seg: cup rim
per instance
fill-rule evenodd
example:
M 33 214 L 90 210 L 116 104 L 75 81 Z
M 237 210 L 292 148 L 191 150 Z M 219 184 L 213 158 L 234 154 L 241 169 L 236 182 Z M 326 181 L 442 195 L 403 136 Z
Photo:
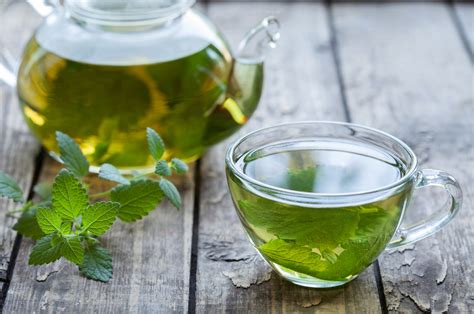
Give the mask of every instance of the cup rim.
M 411 179 L 416 172 L 418 165 L 418 160 L 414 152 L 406 143 L 394 136 L 378 129 L 359 124 L 346 122 L 330 121 L 309 120 L 307 121 L 287 122 L 267 127 L 263 127 L 248 133 L 240 137 L 231 144 L 228 148 L 225 157 L 225 162 L 234 174 L 244 181 L 249 182 L 268 191 L 278 192 L 308 198 L 326 198 L 345 197 L 369 195 L 386 191 L 401 186 Z M 359 192 L 339 193 L 323 193 L 296 191 L 278 187 L 264 183 L 249 176 L 236 166 L 232 156 L 237 146 L 247 139 L 257 134 L 262 132 L 287 126 L 296 126 L 305 124 L 312 125 L 317 124 L 343 126 L 349 126 L 369 131 L 384 136 L 393 141 L 399 144 L 402 148 L 406 150 L 412 160 L 412 163 L 404 175 L 396 181 L 388 185 L 382 186 L 378 188 Z

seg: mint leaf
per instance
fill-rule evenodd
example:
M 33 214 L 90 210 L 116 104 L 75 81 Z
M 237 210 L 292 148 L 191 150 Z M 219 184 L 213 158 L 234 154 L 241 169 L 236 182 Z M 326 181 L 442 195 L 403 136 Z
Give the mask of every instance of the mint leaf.
M 84 256 L 84 250 L 78 237 L 66 237 L 62 239 L 61 246 L 61 252 L 62 256 L 66 258 L 68 260 L 80 266 L 83 262 Z
M 161 176 L 169 176 L 172 174 L 171 169 L 168 165 L 168 164 L 165 160 L 161 160 L 156 163 L 155 172 L 157 174 Z
M 291 169 L 289 170 L 287 176 L 288 176 L 287 180 L 288 186 L 284 187 L 285 188 L 295 191 L 309 192 L 313 192 L 316 176 L 316 166 L 312 166 L 302 169 L 295 169 L 297 170 Z
M 53 234 L 52 235 L 51 242 L 52 246 L 62 245 L 63 241 L 64 241 L 64 237 L 61 235 L 55 233 Z
M 181 174 L 186 173 L 189 169 L 188 165 L 183 161 L 177 158 L 172 158 L 171 163 L 171 168 L 175 170 L 177 172 L 175 173 Z
M 292 240 L 301 245 L 314 245 L 321 249 L 327 248 L 332 249 L 352 236 L 354 236 L 358 227 L 359 217 L 358 211 L 347 208 L 317 208 L 290 206 L 266 200 L 254 201 L 240 200 L 238 203 L 239 208 L 248 222 L 256 227 L 263 229 L 279 238 L 286 240 Z
M 61 218 L 53 209 L 49 208 L 39 208 L 37 211 L 37 215 L 36 215 L 38 223 L 42 231 L 46 234 L 54 233 L 55 232 L 59 232 L 61 229 Z
M 56 178 L 53 184 L 52 197 L 52 207 L 62 218 L 72 220 L 81 214 L 82 210 L 88 205 L 88 196 L 84 187 L 80 181 L 70 172 L 64 169 L 62 169 Z
M 266 238 L 270 235 L 278 238 L 260 246 L 259 250 L 272 262 L 299 272 L 327 280 L 345 280 L 348 276 L 357 275 L 370 265 L 383 250 L 395 231 L 401 211 L 397 204 L 386 210 L 373 204 L 343 208 L 305 208 L 275 204 L 271 205 L 269 201 L 241 201 L 237 203 L 242 214 L 257 234 L 264 232 Z M 302 218 L 306 216 L 306 224 Z M 340 228 L 348 228 L 346 231 Z
M 60 155 L 61 159 L 64 163 L 65 167 L 72 172 L 75 176 L 80 177 L 86 176 L 89 171 L 89 164 L 87 160 L 83 154 L 79 146 L 72 138 L 62 132 L 56 131 L 56 138 L 60 151 Z
M 139 180 L 137 181 L 132 181 L 130 185 L 121 185 L 112 189 L 111 194 L 111 201 L 117 202 L 121 205 L 117 216 L 122 220 L 128 222 L 134 221 L 143 217 L 156 208 L 157 204 L 162 200 L 163 194 L 158 183 L 151 180 Z
M 42 200 L 47 201 L 45 200 L 50 200 L 52 195 L 52 184 L 49 182 L 41 182 L 35 185 L 33 190 L 37 196 L 39 196 Z
M 337 262 L 337 254 L 336 254 L 332 251 L 327 249 L 323 249 L 321 252 L 322 257 L 326 260 L 333 264 Z
M 85 275 L 87 278 L 100 281 L 105 282 L 109 281 L 112 277 L 113 271 L 112 258 L 110 254 L 107 249 L 102 247 L 97 244 L 93 244 L 95 245 L 90 245 L 86 248 L 83 263 L 79 267 L 81 273 Z
M 114 202 L 97 202 L 87 207 L 84 212 L 82 216 L 82 232 L 88 231 L 94 235 L 99 236 L 106 232 L 111 226 L 114 222 L 116 218 L 118 210 L 120 207 L 120 203 Z
M 35 240 L 42 238 L 45 234 L 41 229 L 37 221 L 36 217 L 37 211 L 39 207 L 38 206 L 46 206 L 49 204 L 41 204 L 36 206 L 32 206 L 26 209 L 13 227 L 13 229 L 20 233 L 22 236 L 29 237 Z
M 181 208 L 182 203 L 180 195 L 177 189 L 172 182 L 169 181 L 163 178 L 161 178 L 159 182 L 159 185 L 164 194 L 177 209 Z
M 321 255 L 313 251 L 310 247 L 301 246 L 279 239 L 269 241 L 265 244 L 259 246 L 259 250 L 271 261 L 292 270 L 312 276 L 318 277 L 320 274 L 324 264 L 321 260 Z
M 110 164 L 102 164 L 100 168 L 99 173 L 99 177 L 106 180 L 117 182 L 123 184 L 130 184 L 129 180 L 122 176 L 120 172 L 117 168 Z
M 63 223 L 60 228 L 60 234 L 63 235 L 67 235 L 72 234 L 71 226 L 71 222 L 65 222 L 67 223 Z
M 11 199 L 15 202 L 23 202 L 23 194 L 22 190 L 14 179 L 8 175 L 0 171 L 0 196 L 5 197 Z
M 149 151 L 153 158 L 157 161 L 159 161 L 163 155 L 165 150 L 165 146 L 163 141 L 156 131 L 151 128 L 147 128 L 147 139 L 148 143 Z
M 61 245 L 53 245 L 52 242 L 53 234 L 40 238 L 33 247 L 29 257 L 28 263 L 31 265 L 38 265 L 51 263 L 57 260 L 61 257 Z

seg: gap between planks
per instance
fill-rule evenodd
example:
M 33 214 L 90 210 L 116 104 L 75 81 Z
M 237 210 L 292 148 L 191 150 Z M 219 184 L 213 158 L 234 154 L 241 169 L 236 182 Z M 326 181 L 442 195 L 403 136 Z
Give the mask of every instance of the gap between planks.
M 341 99 L 343 105 L 346 118 L 346 122 L 352 123 L 351 111 L 348 104 L 344 79 L 341 66 L 340 58 L 339 45 L 334 20 L 334 14 L 333 10 L 332 1 L 330 0 L 325 2 L 325 6 L 327 11 L 328 21 L 330 33 L 331 38 L 330 38 L 332 53 L 334 60 L 334 64 L 340 89 Z M 383 314 L 388 313 L 387 303 L 384 291 L 384 287 L 382 278 L 378 258 L 373 264 L 373 269 L 381 310 Z
M 471 25 L 464 25 L 463 27 L 463 22 L 456 7 L 457 3 L 453 0 L 447 0 L 450 14 L 457 31 L 459 35 L 460 39 L 463 44 L 465 50 L 472 63 L 474 63 L 474 53 L 472 49 L 472 44 L 469 40 L 469 34 L 466 32 L 474 32 L 474 29 L 472 29 L 473 24 L 474 14 L 471 14 Z M 470 5 L 474 6 L 474 5 L 471 1 Z M 474 12 L 472 9 L 471 13 Z M 463 9 L 458 9 L 461 10 Z
M 195 178 L 194 201 L 192 230 L 191 249 L 190 271 L 189 280 L 188 309 L 188 313 L 196 313 L 196 283 L 198 255 L 199 227 L 200 196 L 201 180 L 201 160 L 197 160 L 195 168 Z
M 14 269 L 22 240 L 21 234 L 17 233 L 15 239 L 11 254 L 9 259 L 9 263 L 5 280 L 2 279 L 3 283 L 1 291 L 0 308 L 0 313 L 2 312 L 5 300 L 7 296 Z M 45 158 L 45 152 L 42 148 L 38 153 L 35 159 L 34 164 L 34 170 L 32 178 L 31 183 L 27 196 L 27 201 L 31 201 L 34 196 L 34 186 L 38 183 L 43 166 Z

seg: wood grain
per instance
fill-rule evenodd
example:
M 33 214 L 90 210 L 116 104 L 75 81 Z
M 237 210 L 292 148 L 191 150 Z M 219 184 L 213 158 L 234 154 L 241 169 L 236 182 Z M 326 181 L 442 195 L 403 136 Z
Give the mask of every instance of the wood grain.
M 380 262 L 383 281 L 389 311 L 414 312 L 423 311 L 465 313 L 474 311 L 474 294 L 472 262 L 473 258 L 474 220 L 472 211 L 474 191 L 473 117 L 472 68 L 445 4 L 386 4 L 380 5 L 358 4 L 336 4 L 334 8 L 335 21 L 348 103 L 354 122 L 370 125 L 387 131 L 407 142 L 419 156 L 421 167 L 432 167 L 447 170 L 457 177 L 464 189 L 465 201 L 458 217 L 443 230 L 434 236 L 418 243 L 413 247 L 383 255 Z M 408 212 L 411 218 L 423 218 L 443 204 L 439 193 L 419 192 Z
M 462 34 L 460 35 L 464 36 L 467 41 L 468 49 L 468 53 L 470 53 L 472 59 L 474 52 L 474 3 L 470 2 L 455 2 L 454 7 L 455 13 L 460 22 L 461 30 Z
M 250 312 L 254 313 L 285 312 L 291 313 L 320 311 L 324 312 L 375 313 L 380 311 L 379 302 L 372 268 L 368 269 L 360 278 L 346 287 L 325 292 L 299 287 L 282 280 L 258 257 L 245 236 L 230 199 L 224 173 L 224 152 L 232 139 L 211 149 L 202 160 L 197 271 L 196 312 L 201 313 L 232 312 Z M 242 134 L 259 127 L 290 121 L 315 119 L 344 120 L 344 113 L 331 51 L 330 38 L 325 8 L 321 4 L 295 3 L 238 4 L 210 3 L 208 13 L 232 43 L 236 44 L 248 29 L 266 15 L 275 15 L 281 20 L 282 37 L 278 47 L 269 55 L 266 69 L 265 91 L 259 108 L 249 124 L 241 130 Z
M 465 192 L 465 205 L 457 219 L 438 234 L 407 249 L 384 254 L 380 261 L 385 294 L 389 310 L 395 312 L 433 311 L 474 312 L 473 257 L 473 183 L 474 177 L 472 68 L 445 4 L 373 3 L 364 4 L 348 3 L 333 3 L 342 74 L 349 109 L 354 122 L 367 124 L 389 131 L 411 145 L 419 156 L 423 167 L 437 167 L 450 171 L 460 180 Z M 161 206 L 146 219 L 131 225 L 117 222 L 103 242 L 113 252 L 115 276 L 109 284 L 82 279 L 76 267 L 61 261 L 45 267 L 27 266 L 27 260 L 32 242 L 25 239 L 21 245 L 4 310 L 8 313 L 53 312 L 89 312 L 108 313 L 131 312 L 187 312 L 190 270 L 195 175 L 191 173 L 178 184 L 184 196 L 184 209 L 178 212 L 168 204 Z M 257 256 L 245 237 L 229 197 L 224 175 L 223 156 L 230 139 L 210 150 L 202 160 L 199 211 L 196 290 L 191 289 L 191 312 L 316 312 L 377 313 L 381 311 L 372 267 L 346 287 L 329 291 L 318 291 L 297 287 L 277 277 Z M 209 13 L 234 45 L 253 24 L 266 15 L 274 14 L 281 18 L 283 30 L 279 47 L 268 56 L 265 93 L 256 115 L 240 134 L 259 127 L 286 121 L 315 119 L 344 120 L 345 116 L 330 43 L 330 35 L 325 7 L 318 3 L 211 3 Z M 26 192 L 30 188 L 39 146 L 25 126 L 14 94 L 0 84 L 0 169 L 17 178 Z M 0 48 L 9 47 L 16 56 L 39 18 L 23 1 L 10 5 L 8 14 L 0 15 Z M 9 227 L 15 222 L 4 213 L 15 205 L 0 200 L 2 218 L 0 254 L 0 289 L 5 289 L 11 253 L 15 235 Z M 439 193 L 420 192 L 408 214 L 410 219 L 421 218 L 440 204 Z M 468 35 L 472 54 L 472 3 L 459 3 L 454 5 L 464 31 Z M 52 178 L 60 166 L 48 159 L 41 174 L 43 179 Z M 96 180 L 92 179 L 98 189 L 102 187 Z
M 0 81 L 0 170 L 10 175 L 17 180 L 24 191 L 26 198 L 32 182 L 35 165 L 35 159 L 38 154 L 40 146 L 30 133 L 23 119 L 15 91 L 7 86 Z M 39 21 L 36 17 L 22 12 L 32 13 L 25 3 L 13 3 L 8 8 L 8 14 L 0 14 L 0 51 L 9 48 L 15 56 L 19 55 L 23 44 L 30 36 L 34 25 Z M 10 227 L 15 223 L 15 219 L 7 215 L 8 210 L 22 206 L 0 198 L 0 216 L 2 221 L 0 225 L 0 280 L 7 280 L 7 271 L 10 266 L 10 259 L 16 234 Z
M 108 313 L 133 312 L 173 312 L 180 313 L 187 312 L 191 231 L 194 195 L 193 171 L 176 181 L 183 198 L 183 208 L 178 211 L 167 202 L 161 203 L 157 209 L 144 219 L 131 224 L 117 221 L 109 232 L 102 239 L 102 244 L 110 250 L 114 263 L 114 277 L 106 284 L 85 279 L 79 273 L 76 266 L 63 260 L 47 266 L 31 266 L 27 263 L 32 244 L 29 239 L 25 239 L 21 246 L 4 308 L 5 313 L 31 313 L 39 310 L 51 313 L 62 312 L 85 312 Z M 49 158 L 41 176 L 41 180 L 51 180 L 61 166 Z M 95 177 L 90 177 L 89 182 L 96 190 L 103 190 L 104 184 Z

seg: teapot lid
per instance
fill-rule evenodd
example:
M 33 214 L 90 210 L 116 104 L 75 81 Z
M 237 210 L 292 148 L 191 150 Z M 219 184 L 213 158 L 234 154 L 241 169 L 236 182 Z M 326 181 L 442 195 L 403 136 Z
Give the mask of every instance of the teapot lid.
M 162 23 L 173 19 L 183 14 L 188 8 L 194 4 L 195 0 L 63 0 L 63 3 L 72 16 L 84 21 L 97 23 L 105 25 L 121 25 L 125 24 L 130 25 L 144 25 L 152 23 Z

